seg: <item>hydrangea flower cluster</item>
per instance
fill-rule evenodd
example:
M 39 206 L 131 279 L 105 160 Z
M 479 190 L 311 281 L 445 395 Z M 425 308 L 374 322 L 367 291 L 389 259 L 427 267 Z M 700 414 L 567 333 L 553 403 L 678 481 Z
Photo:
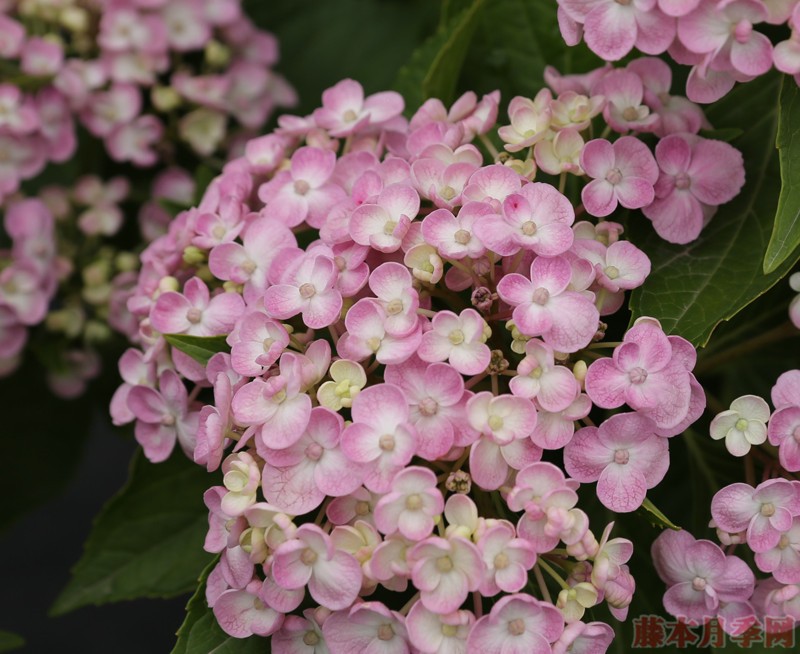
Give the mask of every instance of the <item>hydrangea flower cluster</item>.
M 277 43 L 273 36 L 256 28 L 242 12 L 239 0 L 160 0 L 87 3 L 71 0 L 55 3 L 11 1 L 0 5 L 0 68 L 3 72 L 0 88 L 0 150 L 8 155 L 0 162 L 0 200 L 17 190 L 21 181 L 35 177 L 47 163 L 68 161 L 76 151 L 76 123 L 103 142 L 112 160 L 149 167 L 174 155 L 165 124 L 176 124 L 179 140 L 200 156 L 213 154 L 228 139 L 231 120 L 252 131 L 261 126 L 276 106 L 291 106 L 295 94 L 283 79 L 269 69 L 278 59 Z
M 733 401 L 729 409 L 717 414 L 710 424 L 711 438 L 724 439 L 728 451 L 735 456 L 748 456 L 751 449 L 767 442 L 777 448 L 778 463 L 773 461 L 764 469 L 764 481 L 756 486 L 746 483 L 733 483 L 718 491 L 712 499 L 710 527 L 714 527 L 722 547 L 709 540 L 697 540 L 687 532 L 663 532 L 653 545 L 652 554 L 659 576 L 669 585 L 663 599 L 666 610 L 689 624 L 702 624 L 716 617 L 726 632 L 739 635 L 758 622 L 761 628 L 771 631 L 792 630 L 800 617 L 800 610 L 795 599 L 800 593 L 800 482 L 790 473 L 800 471 L 800 370 L 790 370 L 780 376 L 770 392 L 774 413 L 764 399 L 749 394 Z M 742 558 L 733 555 L 733 550 L 746 545 L 756 569 L 767 576 L 759 578 Z
M 581 483 L 597 483 L 598 498 L 612 511 L 629 512 L 639 508 L 667 471 L 669 442 L 702 414 L 706 399 L 692 372 L 697 354 L 685 338 L 665 334 L 657 320 L 641 317 L 618 342 L 607 342 L 602 319 L 623 306 L 625 291 L 641 285 L 651 269 L 647 255 L 622 237 L 622 224 L 605 220 L 616 210 L 641 208 L 677 193 L 704 212 L 736 194 L 743 181 L 741 159 L 733 148 L 695 135 L 705 120 L 699 108 L 685 100 L 677 122 L 643 106 L 643 80 L 633 63 L 629 69 L 594 71 L 586 76 L 548 75 L 552 89 L 509 103 L 509 123 L 496 130 L 506 152 L 499 153 L 490 134 L 498 118 L 500 94 L 465 94 L 449 109 L 433 98 L 405 120 L 402 97 L 390 91 L 366 96 L 358 82 L 346 79 L 323 93 L 322 106 L 307 117 L 282 116 L 275 132 L 252 140 L 210 185 L 197 207 L 182 213 L 142 254 L 142 270 L 127 305 L 140 322 L 136 342 L 119 363 L 124 381 L 110 407 L 115 424 L 134 422 L 136 436 L 151 462 L 165 460 L 177 444 L 209 472 L 221 469 L 224 481 L 204 494 L 210 514 L 206 550 L 221 555 L 206 584 L 206 597 L 224 631 L 236 637 L 270 636 L 273 651 L 420 651 L 553 652 L 606 650 L 614 633 L 608 624 L 582 621 L 586 609 L 605 601 L 616 618 L 624 619 L 636 585 L 628 567 L 631 541 L 610 537 L 611 523 L 597 539 L 575 493 Z M 663 164 L 637 136 L 591 139 L 601 121 L 620 134 L 642 126 L 663 136 L 658 147 L 681 150 L 680 164 Z M 725 190 L 715 197 L 689 195 L 713 173 L 691 163 L 721 152 L 733 167 L 708 186 Z M 560 190 L 570 174 L 584 182 L 578 208 Z M 188 355 L 204 344 L 217 352 L 207 358 Z M 557 176 L 555 184 L 533 180 L 538 170 Z M 588 416 L 618 410 L 597 426 Z M 559 588 L 552 598 L 543 575 Z M 636 79 L 639 97 L 626 86 Z
M 61 163 L 76 155 L 78 124 L 103 143 L 103 149 L 116 162 L 160 167 L 138 216 L 145 244 L 163 234 L 172 218 L 171 206 L 191 206 L 195 199 L 195 183 L 188 171 L 171 164 L 179 160 L 184 164 L 232 146 L 262 125 L 275 107 L 293 103 L 295 94 L 282 78 L 268 69 L 278 58 L 276 39 L 256 28 L 242 12 L 239 0 L 196 0 L 133 2 L 117 0 L 107 3 L 58 2 L 4 2 L 0 8 L 0 200 L 9 247 L 0 252 L 0 374 L 8 374 L 18 366 L 31 328 L 44 323 L 38 332 L 59 345 L 46 363 L 51 387 L 60 395 L 77 396 L 100 368 L 95 346 L 110 337 L 110 328 L 133 335 L 139 326 L 124 306 L 137 276 L 138 256 L 120 250 L 125 239 L 112 239 L 121 232 L 131 184 L 125 166 L 111 166 L 122 174 L 111 177 L 105 170 L 81 176 L 70 188 L 37 184 L 33 179 L 49 163 Z M 30 195 L 26 198 L 19 184 L 31 179 Z
M 678 63 L 691 66 L 686 87 L 687 96 L 695 102 L 710 103 L 726 95 L 737 82 L 746 82 L 766 73 L 773 68 L 790 75 L 800 84 L 800 3 L 792 0 L 558 0 L 558 18 L 562 36 L 567 44 L 575 45 L 583 39 L 591 50 L 606 61 L 618 61 L 634 49 L 650 55 L 667 53 Z M 755 29 L 760 25 L 769 28 L 774 25 L 785 25 L 791 33 L 789 38 L 773 44 L 767 35 Z

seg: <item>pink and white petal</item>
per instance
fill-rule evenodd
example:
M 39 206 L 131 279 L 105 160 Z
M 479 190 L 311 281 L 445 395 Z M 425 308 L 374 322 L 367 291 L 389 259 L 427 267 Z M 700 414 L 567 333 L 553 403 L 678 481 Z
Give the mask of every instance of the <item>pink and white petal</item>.
M 601 473 L 597 486 L 597 495 L 603 505 L 616 512 L 623 513 L 630 512 L 640 507 L 645 498 L 647 489 L 644 477 L 638 470 L 633 470 L 628 466 L 611 463 Z
M 318 560 L 313 567 L 313 573 L 308 583 L 309 591 L 313 599 L 321 605 L 331 610 L 341 610 L 350 607 L 357 597 L 361 587 L 362 579 L 361 566 L 354 557 L 338 549 L 329 561 Z
M 652 203 L 655 196 L 652 182 L 640 177 L 625 177 L 620 183 L 615 186 L 615 190 L 616 196 L 622 206 L 629 209 L 636 209 L 644 207 Z
M 760 503 L 753 499 L 754 488 L 745 483 L 735 483 L 725 487 L 716 493 L 711 501 L 711 513 L 718 527 L 733 534 L 747 529 L 752 519 L 760 510 Z
M 671 243 L 684 244 L 694 241 L 699 235 L 703 227 L 703 211 L 700 203 L 690 192 L 675 190 L 668 196 L 661 198 L 657 198 L 649 205 L 642 208 L 644 215 L 652 221 L 654 229 L 660 237 Z
M 617 207 L 618 201 L 614 186 L 604 179 L 594 179 L 585 186 L 581 192 L 581 198 L 587 212 L 591 215 L 597 217 L 604 217 L 610 215 Z
M 770 40 L 763 34 L 754 30 L 746 43 L 734 42 L 731 48 L 730 57 L 731 63 L 736 70 L 748 76 L 759 76 L 769 71 L 773 63 L 773 49 Z
M 522 275 L 515 273 L 511 273 L 503 277 L 499 282 L 497 286 L 498 293 L 505 303 L 516 306 L 531 302 L 531 298 L 533 293 L 533 286 L 530 280 Z
M 266 500 L 288 514 L 300 516 L 311 511 L 320 505 L 326 496 L 317 486 L 314 480 L 315 464 L 308 459 L 298 465 L 284 468 L 275 468 L 265 463 L 262 481 L 262 489 Z
M 490 361 L 491 357 L 491 352 L 488 346 L 482 343 L 465 343 L 457 347 L 453 347 L 450 352 L 449 361 L 453 368 L 460 373 L 464 375 L 475 375 L 484 372 Z M 420 347 L 420 356 L 424 359 L 422 353 Z
M 474 482 L 485 490 L 495 490 L 502 486 L 508 475 L 509 469 L 499 446 L 485 438 L 481 438 L 478 442 L 473 445 L 470 452 L 470 473 Z
M 175 428 L 159 424 L 137 421 L 135 428 L 135 436 L 137 441 L 143 448 L 145 456 L 153 463 L 157 463 L 162 462 L 168 459 L 174 447 L 177 437 Z
M 587 15 L 584 21 L 584 39 L 591 50 L 607 61 L 616 61 L 628 54 L 633 47 L 636 40 L 637 28 L 635 17 L 636 8 L 632 6 L 624 6 L 614 2 L 597 3 Z
M 581 293 L 571 291 L 567 291 L 556 297 L 552 297 L 549 302 L 552 323 L 551 328 L 542 335 L 544 341 L 558 351 L 568 353 L 576 352 L 589 344 L 597 331 L 599 323 L 599 313 L 594 303 Z
M 598 439 L 598 429 L 594 427 L 586 427 L 577 431 L 564 449 L 564 461 L 565 469 L 572 478 L 584 483 L 597 481 L 607 466 L 613 461 L 614 453 Z
M 314 147 L 301 147 L 293 155 L 291 161 L 291 172 L 293 180 L 302 180 L 308 183 L 310 187 L 315 189 L 323 185 L 332 175 L 336 162 L 336 155 L 332 151 Z
M 264 306 L 271 318 L 286 319 L 294 316 L 300 313 L 306 303 L 301 296 L 298 287 L 286 284 L 280 284 L 269 287 L 266 291 L 264 298 Z
M 310 299 L 302 311 L 303 321 L 307 326 L 313 329 L 319 329 L 330 325 L 338 321 L 343 302 L 341 294 L 336 289 L 331 289 L 323 293 L 318 293 Z

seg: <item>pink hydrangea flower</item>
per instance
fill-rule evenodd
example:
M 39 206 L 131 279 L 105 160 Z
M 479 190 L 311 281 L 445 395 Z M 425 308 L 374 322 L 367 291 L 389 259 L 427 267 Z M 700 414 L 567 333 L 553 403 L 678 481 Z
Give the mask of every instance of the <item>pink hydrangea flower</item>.
M 258 580 L 253 580 L 243 589 L 229 589 L 220 594 L 214 603 L 213 609 L 214 615 L 223 631 L 234 638 L 246 638 L 253 635 L 268 636 L 278 630 L 283 622 L 284 615 L 268 606 L 261 598 L 261 590 L 264 583 Z
M 507 196 L 502 203 L 502 214 L 488 214 L 474 225 L 475 233 L 484 245 L 498 254 L 505 256 L 517 253 L 520 249 L 531 250 L 538 255 L 553 256 L 566 252 L 573 243 L 573 234 L 570 227 L 574 221 L 574 211 L 570 202 L 551 185 L 535 182 L 523 186 L 518 193 Z
M 421 320 L 412 332 L 402 337 L 392 336 L 386 332 L 386 324 L 388 316 L 378 302 L 366 298 L 357 302 L 345 315 L 345 326 L 347 330 L 339 339 L 337 346 L 340 356 L 360 361 L 374 355 L 379 362 L 385 364 L 399 364 L 411 357 L 418 348 L 422 338 Z
M 212 298 L 205 283 L 195 276 L 185 283 L 183 293 L 168 291 L 159 296 L 150 313 L 150 320 L 154 328 L 162 333 L 171 334 L 179 334 L 183 333 L 196 336 L 211 336 L 229 332 L 244 309 L 244 303 L 241 296 L 235 293 L 220 293 Z
M 469 634 L 475 621 L 475 617 L 469 610 L 460 610 L 443 615 L 429 610 L 419 600 L 411 608 L 406 618 L 406 626 L 410 643 L 423 654 L 435 654 L 442 652 L 465 653 Z
M 397 612 L 389 610 L 384 604 L 374 601 L 357 604 L 348 611 L 335 612 L 327 618 L 323 624 L 323 632 L 326 644 L 331 654 L 348 654 L 352 652 L 368 652 L 376 654 L 402 654 L 408 651 L 407 639 L 404 616 Z
M 635 413 L 616 414 L 603 422 L 599 427 L 586 427 L 578 431 L 564 449 L 564 459 L 567 472 L 579 482 L 597 482 L 597 494 L 602 504 L 615 512 L 629 512 L 638 508 L 645 499 L 646 491 L 659 483 L 669 468 L 668 441 L 656 435 L 654 423 L 648 418 Z
M 564 627 L 564 622 L 560 612 L 552 605 L 538 600 L 527 594 L 514 594 L 503 597 L 494 604 L 489 614 L 483 616 L 475 624 L 470 634 L 467 646 L 468 651 L 482 652 L 486 654 L 525 654 L 531 652 L 550 654 L 552 650 L 551 645 L 560 637 Z
M 712 500 L 711 507 L 711 514 L 718 527 L 731 533 L 747 530 L 747 544 L 756 552 L 764 552 L 776 546 L 780 540 L 781 534 L 791 528 L 794 516 L 800 515 L 800 483 L 779 479 L 773 479 L 762 483 L 756 488 L 744 483 L 734 483 L 717 492 Z
M 407 400 L 399 388 L 390 384 L 379 384 L 367 388 L 360 392 L 353 401 L 351 412 L 353 421 L 343 432 L 341 442 L 342 451 L 351 461 L 370 465 L 363 483 L 369 490 L 382 493 L 389 491 L 394 476 L 409 463 L 416 450 L 418 437 L 416 430 L 409 421 L 410 416 Z
M 539 405 L 547 411 L 558 412 L 567 408 L 574 400 L 580 390 L 578 382 L 568 367 L 555 365 L 553 349 L 540 341 L 531 338 L 525 345 L 525 358 L 518 364 L 517 375 L 509 381 L 510 390 L 514 395 L 528 399 L 536 398 Z
M 717 615 L 723 602 L 743 602 L 748 600 L 754 590 L 754 575 L 745 562 L 735 556 L 726 556 L 718 546 L 707 540 L 696 540 L 686 531 L 664 530 L 653 544 L 651 552 L 659 576 L 670 586 L 664 596 L 664 606 L 669 613 L 685 620 L 702 624 Z
M 484 371 L 489 363 L 491 355 L 489 348 L 485 343 L 487 326 L 480 314 L 473 309 L 466 309 L 459 315 L 446 311 L 439 311 L 432 320 L 432 329 L 424 334 L 418 349 L 418 355 L 423 361 L 434 362 L 447 360 L 459 372 L 466 375 L 475 375 Z
M 654 197 L 653 187 L 658 178 L 658 168 L 655 160 L 646 145 L 635 137 L 623 136 L 612 144 L 602 139 L 591 141 L 585 145 L 581 154 L 581 167 L 593 180 L 582 189 L 581 198 L 588 213 L 600 217 L 609 216 L 616 208 L 618 203 L 626 208 L 633 209 L 644 207 L 650 204 Z
M 485 254 L 486 248 L 480 239 L 474 234 L 474 225 L 493 211 L 488 204 L 481 202 L 467 202 L 458 212 L 455 217 L 448 209 L 438 209 L 426 216 L 422 223 L 422 233 L 426 242 L 436 247 L 439 253 L 445 257 L 458 260 L 468 257 L 475 259 Z
M 321 605 L 332 610 L 340 610 L 350 607 L 356 598 L 361 587 L 362 576 L 361 567 L 353 556 L 334 547 L 329 535 L 313 524 L 302 524 L 296 531 L 293 538 L 280 545 L 275 552 L 271 569 L 271 573 L 275 581 L 280 587 L 291 590 L 307 586 L 312 598 Z
M 572 268 L 565 257 L 537 257 L 530 266 L 530 279 L 514 272 L 503 277 L 498 284 L 497 291 L 503 301 L 514 307 L 513 320 L 520 332 L 531 337 L 541 336 L 545 343 L 562 352 L 575 352 L 590 343 L 597 329 L 599 313 L 593 302 L 582 293 L 567 290 L 572 278 Z
M 333 137 L 346 137 L 368 126 L 379 126 L 400 115 L 404 107 L 402 96 L 395 92 L 390 91 L 373 94 L 365 98 L 362 85 L 352 79 L 345 79 L 325 91 L 322 96 L 323 106 L 315 111 L 313 117 L 316 123 L 327 130 Z
M 656 231 L 665 240 L 681 244 L 696 240 L 706 221 L 705 217 L 709 208 L 728 202 L 739 193 L 744 183 L 744 167 L 741 153 L 727 143 L 705 139 L 687 134 L 672 134 L 660 140 L 656 147 L 655 153 L 660 172 L 655 188 L 655 201 L 642 209 L 645 216 L 651 220 Z
M 421 541 L 432 533 L 434 526 L 434 520 L 440 516 L 444 508 L 444 500 L 437 486 L 436 476 L 430 469 L 418 466 L 411 466 L 399 472 L 393 478 L 390 491 L 380 499 L 375 508 L 375 524 L 382 533 L 389 535 L 398 530 L 405 538 L 414 541 Z
M 413 219 L 417 215 L 420 205 L 419 195 L 412 187 L 402 184 L 394 184 L 388 186 L 381 191 L 375 203 L 366 203 L 356 208 L 350 219 L 350 235 L 356 243 L 384 252 L 393 252 L 399 249 Z

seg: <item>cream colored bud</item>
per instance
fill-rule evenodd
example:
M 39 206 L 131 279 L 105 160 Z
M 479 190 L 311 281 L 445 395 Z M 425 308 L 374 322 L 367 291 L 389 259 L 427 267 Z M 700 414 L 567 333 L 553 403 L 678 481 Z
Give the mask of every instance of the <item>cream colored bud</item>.
M 161 112 L 169 112 L 175 109 L 181 105 L 182 99 L 178 92 L 174 88 L 163 86 L 154 86 L 151 92 L 151 100 L 155 108 Z

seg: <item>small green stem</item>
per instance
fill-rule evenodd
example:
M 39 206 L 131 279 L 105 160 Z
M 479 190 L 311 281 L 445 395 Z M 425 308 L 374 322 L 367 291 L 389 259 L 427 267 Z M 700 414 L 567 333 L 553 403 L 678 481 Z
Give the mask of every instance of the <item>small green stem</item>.
M 537 566 L 539 566 L 543 569 L 560 585 L 562 589 L 568 590 L 570 587 L 553 568 L 540 557 L 537 561 Z

